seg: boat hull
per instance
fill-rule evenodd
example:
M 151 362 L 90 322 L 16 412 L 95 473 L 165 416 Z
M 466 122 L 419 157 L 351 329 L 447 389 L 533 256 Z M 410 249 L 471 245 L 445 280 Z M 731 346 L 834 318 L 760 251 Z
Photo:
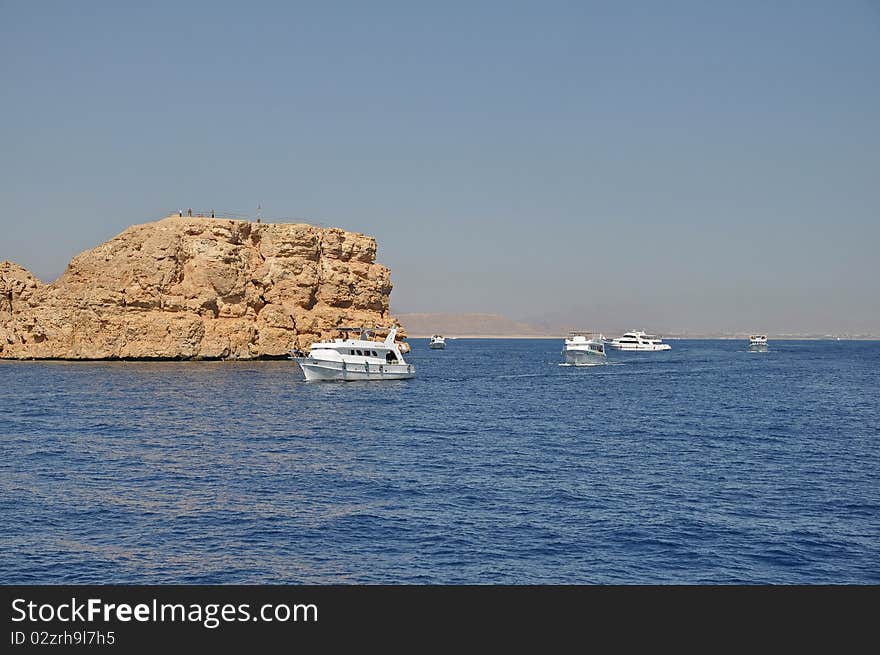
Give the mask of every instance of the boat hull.
M 599 365 L 607 363 L 607 357 L 604 355 L 584 350 L 564 350 L 563 353 L 565 363 L 576 366 L 580 366 Z
M 410 364 L 389 364 L 349 363 L 338 361 L 321 360 L 312 358 L 298 358 L 297 360 L 307 381 L 356 381 L 391 380 L 410 379 L 415 377 L 415 367 Z
M 435 342 L 430 344 L 430 348 L 433 349 L 445 349 L 446 346 L 445 343 L 437 342 Z
M 652 352 L 667 351 L 671 350 L 671 346 L 667 344 L 638 345 L 626 344 L 622 344 L 606 343 L 607 347 L 622 352 Z

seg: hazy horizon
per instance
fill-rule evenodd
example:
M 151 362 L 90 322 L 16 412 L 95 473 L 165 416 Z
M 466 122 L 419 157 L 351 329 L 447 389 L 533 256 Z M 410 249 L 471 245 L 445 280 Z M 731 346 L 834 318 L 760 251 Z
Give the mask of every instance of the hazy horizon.
M 880 4 L 870 1 L 712 4 L 694 1 L 663 3 L 450 3 L 426 6 L 405 3 L 302 5 L 287 3 L 155 3 L 145 6 L 4 3 L 0 8 L 4 147 L 0 153 L 0 257 L 21 264 L 47 283 L 62 273 L 69 259 L 126 229 L 186 207 L 255 213 L 259 203 L 265 220 L 288 216 L 374 235 L 379 243 L 378 261 L 392 268 L 392 307 L 399 312 L 493 313 L 531 323 L 642 327 L 656 331 L 880 334 L 880 268 L 876 252 L 880 228 Z

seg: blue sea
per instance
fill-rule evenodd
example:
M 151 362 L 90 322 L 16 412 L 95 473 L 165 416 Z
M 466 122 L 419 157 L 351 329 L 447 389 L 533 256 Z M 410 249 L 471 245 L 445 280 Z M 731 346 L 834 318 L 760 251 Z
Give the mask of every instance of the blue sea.
M 422 583 L 751 584 L 880 583 L 880 341 L 771 341 L 768 352 L 749 353 L 745 341 L 679 340 L 667 353 L 610 354 L 608 366 L 561 367 L 561 340 L 450 340 L 445 351 L 429 350 L 427 340 L 413 339 L 414 381 L 307 384 L 293 361 L 147 363 L 125 362 L 0 362 L 0 583 Z

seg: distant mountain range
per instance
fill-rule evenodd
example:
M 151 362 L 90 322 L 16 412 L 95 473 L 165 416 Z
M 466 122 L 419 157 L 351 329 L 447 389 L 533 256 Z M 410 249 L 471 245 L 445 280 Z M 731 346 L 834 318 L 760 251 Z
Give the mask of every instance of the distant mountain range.
M 436 333 L 451 337 L 561 338 L 573 329 L 582 329 L 581 326 L 545 323 L 538 324 L 527 321 L 517 321 L 499 314 L 483 313 L 404 313 L 392 312 L 398 319 L 406 330 L 408 335 L 414 337 L 428 337 Z M 769 333 L 770 339 L 834 339 L 838 337 L 842 339 L 877 339 L 878 335 L 862 334 L 849 334 Z M 739 332 L 693 333 L 659 331 L 660 336 L 667 338 L 747 339 L 748 334 Z M 605 330 L 606 337 L 618 336 L 630 328 Z
M 498 314 L 470 313 L 395 313 L 409 335 L 415 337 L 426 337 L 438 333 L 446 336 L 467 337 L 544 337 L 556 335 L 532 324 L 515 321 Z

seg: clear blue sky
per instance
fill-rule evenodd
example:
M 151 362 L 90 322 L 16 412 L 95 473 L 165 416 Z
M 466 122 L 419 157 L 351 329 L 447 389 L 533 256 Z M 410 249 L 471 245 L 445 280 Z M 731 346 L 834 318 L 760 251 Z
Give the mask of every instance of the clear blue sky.
M 0 181 L 0 258 L 16 261 L 47 281 L 61 273 L 70 257 L 135 224 L 186 206 L 254 212 L 259 202 L 266 217 L 298 217 L 375 235 L 395 285 L 391 303 L 397 311 L 500 312 L 514 318 L 559 318 L 590 327 L 642 327 L 659 330 L 880 331 L 880 4 L 875 0 L 839 2 L 225 2 L 0 2 Z

